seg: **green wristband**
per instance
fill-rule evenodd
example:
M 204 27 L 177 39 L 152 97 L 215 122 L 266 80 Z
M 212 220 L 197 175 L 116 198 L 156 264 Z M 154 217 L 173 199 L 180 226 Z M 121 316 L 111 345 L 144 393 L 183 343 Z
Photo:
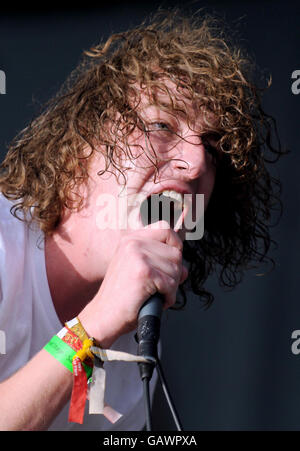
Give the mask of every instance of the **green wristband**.
M 73 358 L 76 353 L 73 349 L 62 340 L 56 335 L 54 335 L 49 342 L 45 345 L 44 349 L 63 365 L 71 372 L 73 373 L 73 367 L 72 362 Z M 92 373 L 92 368 L 83 362 L 83 366 L 87 375 L 87 379 L 89 379 Z

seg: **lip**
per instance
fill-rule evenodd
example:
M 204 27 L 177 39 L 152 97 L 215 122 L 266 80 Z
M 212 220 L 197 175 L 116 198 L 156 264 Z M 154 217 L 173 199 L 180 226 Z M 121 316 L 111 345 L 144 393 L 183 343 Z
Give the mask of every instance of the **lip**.
M 146 193 L 143 197 L 143 201 L 149 197 L 149 196 L 161 193 L 165 190 L 171 191 L 172 190 L 182 194 L 182 195 L 187 194 L 191 195 L 192 202 L 189 201 L 188 203 L 184 202 L 185 207 L 180 217 L 181 227 L 184 223 L 184 221 L 192 207 L 194 202 L 195 196 L 195 192 L 191 188 L 191 187 L 186 184 L 175 182 L 171 182 L 169 181 L 164 183 L 160 182 L 155 189 Z M 139 219 L 142 224 L 141 216 L 139 212 Z
M 181 184 L 174 182 L 176 183 L 164 183 L 160 182 L 156 189 L 148 193 L 145 197 L 146 198 L 153 194 L 158 194 L 166 190 L 172 190 L 182 194 L 190 194 L 194 195 L 194 193 L 192 189 L 186 185 Z

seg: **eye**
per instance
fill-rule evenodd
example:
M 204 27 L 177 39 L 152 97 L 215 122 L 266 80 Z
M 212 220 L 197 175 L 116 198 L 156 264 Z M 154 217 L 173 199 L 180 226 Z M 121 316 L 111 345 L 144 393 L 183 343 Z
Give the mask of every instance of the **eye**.
M 172 129 L 170 125 L 164 122 L 154 122 L 150 124 L 149 125 L 148 131 L 165 131 L 172 132 Z

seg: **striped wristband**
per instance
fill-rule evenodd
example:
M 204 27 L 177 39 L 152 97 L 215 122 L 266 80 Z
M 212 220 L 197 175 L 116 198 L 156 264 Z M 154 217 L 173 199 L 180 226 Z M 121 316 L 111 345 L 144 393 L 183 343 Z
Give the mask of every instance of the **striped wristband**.
M 77 352 L 82 349 L 83 343 L 88 337 L 78 318 L 74 318 L 74 319 L 66 323 L 64 328 L 59 331 L 58 334 L 53 336 L 49 342 L 45 345 L 44 349 L 63 365 L 71 372 L 73 373 L 73 359 Z M 88 358 L 86 362 L 82 362 L 84 368 L 88 379 L 89 379 L 92 373 L 92 361 Z

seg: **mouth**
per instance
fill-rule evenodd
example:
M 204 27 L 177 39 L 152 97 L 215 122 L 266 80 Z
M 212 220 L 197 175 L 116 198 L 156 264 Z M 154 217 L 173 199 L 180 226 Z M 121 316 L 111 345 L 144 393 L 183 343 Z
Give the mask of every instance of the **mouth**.
M 183 194 L 173 190 L 164 190 L 160 193 L 152 194 L 145 198 L 141 204 L 140 211 L 140 217 L 142 222 L 144 226 L 163 220 L 167 221 L 169 223 L 170 227 L 174 229 L 180 217 L 183 214 L 185 207 Z

